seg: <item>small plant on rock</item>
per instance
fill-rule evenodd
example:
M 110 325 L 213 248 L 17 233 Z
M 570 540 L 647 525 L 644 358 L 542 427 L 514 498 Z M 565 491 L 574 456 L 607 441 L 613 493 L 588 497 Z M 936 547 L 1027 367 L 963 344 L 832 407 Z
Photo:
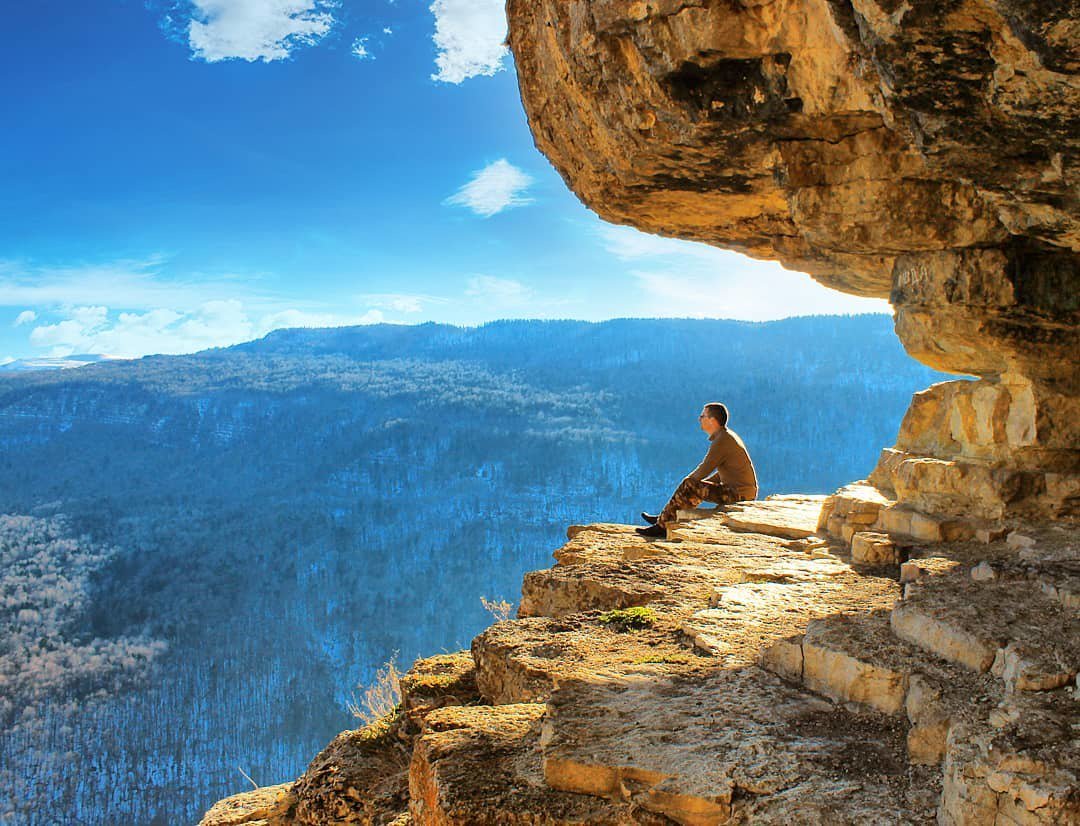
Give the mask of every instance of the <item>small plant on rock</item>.
M 651 627 L 656 619 L 656 612 L 650 607 L 633 607 L 631 608 L 613 610 L 600 614 L 599 621 L 619 631 L 639 630 Z

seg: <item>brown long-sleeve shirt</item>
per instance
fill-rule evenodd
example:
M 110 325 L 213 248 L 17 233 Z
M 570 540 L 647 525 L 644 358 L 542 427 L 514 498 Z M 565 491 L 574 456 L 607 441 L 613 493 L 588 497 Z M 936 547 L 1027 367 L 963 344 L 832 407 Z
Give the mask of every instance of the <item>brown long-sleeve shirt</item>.
M 703 480 L 715 473 L 715 481 L 720 481 L 735 488 L 741 499 L 756 499 L 758 492 L 756 473 L 746 448 L 740 437 L 733 431 L 722 427 L 709 437 L 711 444 L 703 460 L 688 476 L 698 480 Z

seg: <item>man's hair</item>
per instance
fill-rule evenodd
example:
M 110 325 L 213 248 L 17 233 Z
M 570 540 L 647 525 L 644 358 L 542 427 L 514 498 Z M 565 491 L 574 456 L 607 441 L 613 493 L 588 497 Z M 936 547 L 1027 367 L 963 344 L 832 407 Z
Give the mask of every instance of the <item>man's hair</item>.
M 722 426 L 726 426 L 729 418 L 728 410 L 723 403 L 713 402 L 704 405 L 705 414 L 716 420 Z

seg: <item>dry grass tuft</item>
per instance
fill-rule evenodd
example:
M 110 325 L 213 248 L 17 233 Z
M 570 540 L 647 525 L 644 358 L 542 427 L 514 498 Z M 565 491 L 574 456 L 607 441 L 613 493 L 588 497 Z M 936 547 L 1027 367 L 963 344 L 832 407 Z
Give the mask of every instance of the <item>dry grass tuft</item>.
M 396 664 L 397 652 L 378 670 L 372 683 L 364 689 L 362 697 L 358 698 L 354 695 L 348 706 L 349 711 L 366 725 L 371 725 L 394 714 L 401 702 L 400 680 L 402 675 Z
M 481 596 L 480 599 L 483 605 L 494 617 L 497 622 L 509 619 L 514 609 L 514 605 L 506 600 L 490 600 L 485 597 Z

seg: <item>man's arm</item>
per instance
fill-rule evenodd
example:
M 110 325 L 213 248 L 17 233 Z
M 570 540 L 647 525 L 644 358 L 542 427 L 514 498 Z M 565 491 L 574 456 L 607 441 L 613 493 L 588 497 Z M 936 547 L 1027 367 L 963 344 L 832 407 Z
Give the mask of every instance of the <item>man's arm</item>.
M 699 465 L 692 471 L 688 474 L 686 478 L 694 479 L 699 481 L 703 480 L 716 471 L 719 467 L 721 463 L 721 453 L 717 442 L 713 442 L 710 446 L 705 456 Z

